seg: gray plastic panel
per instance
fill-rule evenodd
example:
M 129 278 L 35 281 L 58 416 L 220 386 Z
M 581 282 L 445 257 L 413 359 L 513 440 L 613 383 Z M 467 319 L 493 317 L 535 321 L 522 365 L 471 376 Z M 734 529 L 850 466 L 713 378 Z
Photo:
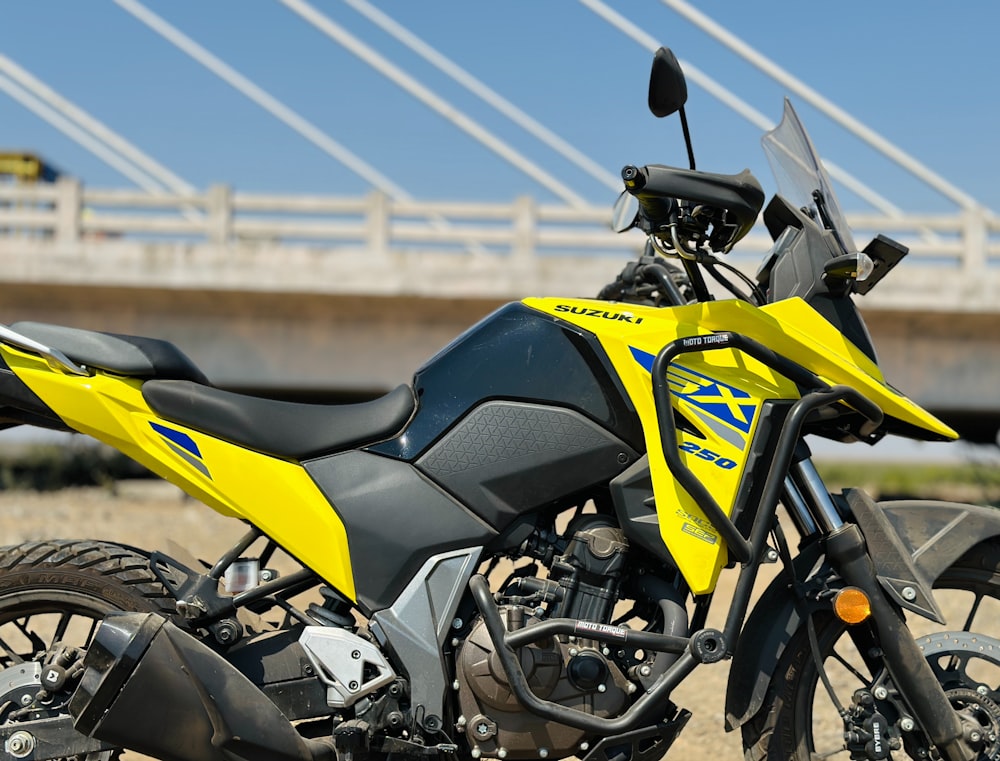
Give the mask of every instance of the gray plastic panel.
M 361 451 L 352 451 L 306 462 L 305 467 L 332 504 L 346 527 L 358 600 L 365 614 L 391 606 L 424 563 L 432 556 L 455 549 L 486 545 L 497 533 L 408 463 Z
M 609 481 L 639 457 L 622 441 L 580 413 L 563 408 L 508 401 L 493 401 L 475 408 L 417 462 L 419 468 L 443 485 L 493 526 L 501 530 L 521 513 L 580 492 L 592 486 Z
M 372 618 L 372 629 L 385 639 L 410 676 L 411 702 L 414 707 L 423 706 L 424 725 L 433 729 L 435 723 L 439 729 L 443 715 L 444 696 L 449 682 L 447 667 L 442 657 L 442 647 L 449 632 L 457 607 L 480 558 L 482 548 L 477 547 L 436 556 L 428 560 L 390 609 L 376 613 Z

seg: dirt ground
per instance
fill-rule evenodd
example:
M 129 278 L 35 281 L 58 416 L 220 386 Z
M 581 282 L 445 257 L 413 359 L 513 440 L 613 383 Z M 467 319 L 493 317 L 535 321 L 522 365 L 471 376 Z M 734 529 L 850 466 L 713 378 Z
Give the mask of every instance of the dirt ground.
M 150 549 L 170 550 L 172 544 L 185 548 L 197 558 L 213 561 L 243 533 L 243 524 L 223 517 L 164 482 L 140 480 L 119 482 L 114 490 L 99 488 L 68 489 L 54 492 L 0 491 L 0 542 L 7 545 L 38 539 L 103 539 Z M 700 667 L 673 695 L 674 702 L 692 712 L 693 716 L 670 753 L 673 758 L 703 757 L 708 751 L 717 759 L 742 759 L 742 750 L 738 732 L 726 734 L 723 729 L 725 687 L 728 671 L 727 662 Z M 724 597 L 735 573 L 724 574 L 717 597 Z M 127 759 L 137 758 L 136 754 L 128 754 Z

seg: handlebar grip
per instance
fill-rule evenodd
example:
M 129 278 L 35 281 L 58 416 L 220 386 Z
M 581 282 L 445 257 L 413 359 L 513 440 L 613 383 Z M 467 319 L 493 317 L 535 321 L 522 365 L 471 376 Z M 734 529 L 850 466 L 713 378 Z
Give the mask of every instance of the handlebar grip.
M 626 165 L 622 170 L 621 175 L 627 192 L 637 199 L 640 207 L 642 216 L 652 225 L 654 229 L 669 223 L 676 210 L 676 201 L 672 198 L 654 193 L 644 192 L 648 178 L 643 170 L 633 165 Z
M 621 171 L 621 176 L 627 190 L 634 195 L 645 186 L 646 178 L 636 166 L 632 165 L 626 165 Z

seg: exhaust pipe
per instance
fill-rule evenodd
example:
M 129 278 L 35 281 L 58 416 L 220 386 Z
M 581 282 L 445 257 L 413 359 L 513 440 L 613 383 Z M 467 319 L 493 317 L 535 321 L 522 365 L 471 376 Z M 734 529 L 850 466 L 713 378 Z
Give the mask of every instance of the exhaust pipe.
M 279 709 L 233 666 L 201 642 L 156 614 L 117 613 L 104 618 L 84 661 L 85 670 L 68 706 L 77 732 L 167 761 L 260 761 L 270 759 L 293 761 L 327 761 L 336 758 L 332 745 L 301 737 Z

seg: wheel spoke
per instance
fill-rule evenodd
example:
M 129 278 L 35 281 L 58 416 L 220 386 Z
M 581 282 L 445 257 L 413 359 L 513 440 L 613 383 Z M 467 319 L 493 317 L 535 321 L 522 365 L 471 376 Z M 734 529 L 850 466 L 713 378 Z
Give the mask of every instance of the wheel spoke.
M 858 679 L 861 684 L 866 685 L 871 681 L 870 677 L 867 677 L 863 674 L 852 664 L 838 652 L 835 648 L 831 653 L 834 659 L 838 661 L 848 672 Z
M 971 608 L 964 624 L 962 631 L 971 632 L 972 623 L 977 613 L 984 596 L 982 593 L 977 593 L 975 597 Z
M 65 612 L 61 614 L 54 633 L 52 643 L 54 644 L 61 641 L 65 635 L 72 617 L 72 613 Z
M 93 618 L 91 621 L 90 627 L 84 643 L 84 649 L 89 648 L 97 629 L 100 623 L 99 619 Z
M 10 665 L 15 665 L 25 663 L 25 659 L 12 648 L 4 639 L 0 638 L 0 646 L 6 654 L 6 656 L 10 661 Z
M 33 650 L 37 653 L 43 652 L 48 649 L 48 646 L 35 631 L 29 629 L 30 617 L 26 617 L 13 621 L 15 626 L 31 643 Z
M 968 633 L 972 633 L 972 625 L 979 611 L 982 602 L 985 596 L 981 591 L 976 591 L 974 594 L 973 602 L 963 624 L 961 631 Z M 957 673 L 964 670 L 957 656 L 952 656 L 946 665 L 938 669 L 942 673 Z

